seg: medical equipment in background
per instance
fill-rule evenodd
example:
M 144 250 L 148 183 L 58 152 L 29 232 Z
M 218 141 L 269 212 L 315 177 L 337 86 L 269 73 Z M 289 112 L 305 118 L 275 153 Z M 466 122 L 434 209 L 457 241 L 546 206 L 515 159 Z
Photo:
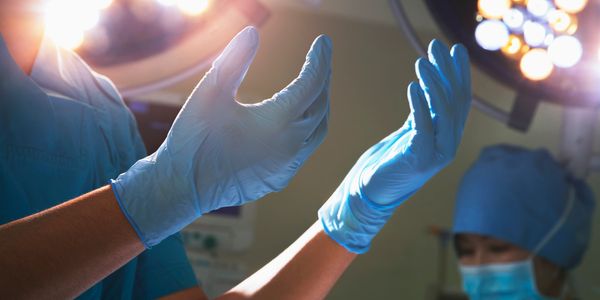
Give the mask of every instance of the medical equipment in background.
M 559 156 L 573 174 L 579 177 L 586 177 L 590 171 L 600 171 L 600 154 L 594 152 L 594 135 L 600 104 L 600 39 L 597 35 L 595 23 L 599 15 L 600 3 L 593 1 L 575 0 L 425 0 L 428 9 L 439 26 L 452 41 L 462 43 L 468 48 L 472 60 L 479 68 L 498 81 L 514 89 L 518 94 L 509 113 L 476 95 L 472 98 L 474 106 L 487 115 L 516 130 L 527 132 L 540 100 L 564 106 L 563 118 Z M 425 55 L 425 50 L 409 20 L 400 0 L 388 0 L 399 27 L 419 54 Z
M 450 230 L 433 225 L 427 228 L 427 233 L 437 239 L 438 245 L 437 270 L 437 276 L 436 281 L 427 288 L 426 300 L 468 300 L 460 288 L 453 288 L 448 286 L 447 279 L 448 251 L 452 244 L 452 234 Z

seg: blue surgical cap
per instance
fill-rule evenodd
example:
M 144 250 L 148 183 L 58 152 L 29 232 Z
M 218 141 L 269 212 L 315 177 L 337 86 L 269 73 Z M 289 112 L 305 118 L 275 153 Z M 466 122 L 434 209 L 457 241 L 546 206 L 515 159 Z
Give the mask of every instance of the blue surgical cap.
M 515 146 L 505 145 L 498 145 L 485 148 L 479 158 L 463 177 L 457 196 L 453 230 L 453 234 L 470 233 L 493 237 L 513 244 L 544 258 L 565 269 L 575 268 L 580 262 L 589 242 L 593 211 L 595 205 L 593 192 L 583 180 L 575 179 L 544 149 L 530 150 Z

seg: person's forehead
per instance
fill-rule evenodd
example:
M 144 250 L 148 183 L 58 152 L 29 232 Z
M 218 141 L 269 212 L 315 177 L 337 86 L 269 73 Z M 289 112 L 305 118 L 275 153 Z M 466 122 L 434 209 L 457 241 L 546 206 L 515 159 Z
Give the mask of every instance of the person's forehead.
M 501 243 L 513 245 L 511 243 L 501 239 L 492 236 L 473 233 L 461 233 L 456 235 L 456 241 L 460 243 L 461 242 L 475 242 L 473 241 L 482 242 Z

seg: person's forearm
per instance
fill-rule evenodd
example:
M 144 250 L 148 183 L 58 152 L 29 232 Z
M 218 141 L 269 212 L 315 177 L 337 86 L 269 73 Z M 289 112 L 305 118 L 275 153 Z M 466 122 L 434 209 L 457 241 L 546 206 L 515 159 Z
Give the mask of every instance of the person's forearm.
M 0 226 L 0 298 L 13 299 L 21 298 L 52 299 L 73 298 L 116 270 L 143 251 L 144 247 L 134 230 L 121 211 L 111 189 L 107 186 L 36 214 Z
M 330 238 L 324 232 L 321 225 L 317 220 L 304 234 L 282 253 L 269 263 L 240 284 L 217 299 L 321 299 L 325 297 L 357 255 L 348 251 Z

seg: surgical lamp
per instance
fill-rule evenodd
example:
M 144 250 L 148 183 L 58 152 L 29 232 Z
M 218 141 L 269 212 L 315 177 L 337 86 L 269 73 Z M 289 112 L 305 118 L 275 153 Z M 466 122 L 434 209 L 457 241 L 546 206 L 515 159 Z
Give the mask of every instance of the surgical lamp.
M 517 95 L 511 110 L 507 112 L 475 94 L 473 106 L 491 117 L 517 130 L 527 131 L 539 103 L 544 101 L 564 106 L 560 151 L 559 155 L 575 175 L 583 177 L 591 170 L 600 171 L 600 156 L 593 154 L 593 137 L 600 105 L 600 37 L 597 33 L 597 19 L 600 15 L 600 3 L 586 0 L 424 0 L 426 6 L 438 25 L 450 40 L 464 44 L 468 48 L 473 64 L 496 80 L 516 91 Z M 409 20 L 400 0 L 389 0 L 390 6 L 398 25 L 414 48 L 422 55 L 426 55 L 425 49 Z
M 73 0 L 48 0 L 45 7 L 46 19 L 46 33 L 60 45 L 75 50 L 94 70 L 111 78 L 124 97 L 132 97 L 142 95 L 165 88 L 207 69 L 215 57 L 235 33 L 249 25 L 260 26 L 269 18 L 269 11 L 256 0 L 91 0 L 87 1 Z

